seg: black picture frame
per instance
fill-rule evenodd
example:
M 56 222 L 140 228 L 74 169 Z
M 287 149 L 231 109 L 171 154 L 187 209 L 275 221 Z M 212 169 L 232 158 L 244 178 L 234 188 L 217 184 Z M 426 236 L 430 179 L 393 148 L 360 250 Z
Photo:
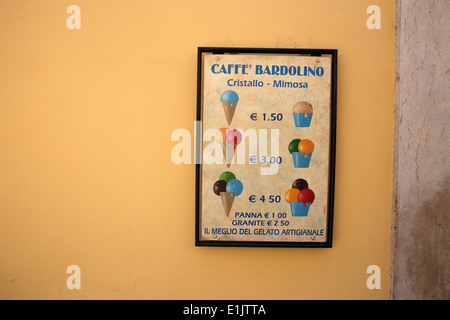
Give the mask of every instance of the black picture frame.
M 219 54 L 261 54 L 317 56 L 328 55 L 332 56 L 331 69 L 330 136 L 329 159 L 328 208 L 326 241 L 322 242 L 260 241 L 220 241 L 200 240 L 201 196 L 200 188 L 201 182 L 202 165 L 196 161 L 195 180 L 195 246 L 234 247 L 284 247 L 299 248 L 303 247 L 312 248 L 332 248 L 333 232 L 334 208 L 335 171 L 336 153 L 336 129 L 337 121 L 336 117 L 337 105 L 337 75 L 338 53 L 338 49 L 310 49 L 288 48 L 259 48 L 237 47 L 198 47 L 197 68 L 197 101 L 196 105 L 197 111 L 196 121 L 202 121 L 202 58 L 204 53 Z M 196 151 L 195 157 L 197 160 L 203 149 L 202 143 L 197 131 L 197 136 L 195 137 Z

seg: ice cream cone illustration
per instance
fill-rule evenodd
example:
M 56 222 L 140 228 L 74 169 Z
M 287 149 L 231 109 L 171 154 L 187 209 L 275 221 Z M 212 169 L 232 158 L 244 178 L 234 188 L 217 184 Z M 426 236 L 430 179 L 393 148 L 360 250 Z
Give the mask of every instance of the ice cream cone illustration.
M 237 179 L 235 175 L 232 172 L 226 171 L 220 175 L 219 180 L 215 182 L 213 186 L 213 190 L 215 194 L 221 197 L 221 199 L 225 214 L 228 217 L 231 211 L 232 206 L 235 198 L 241 194 L 243 190 L 243 185 L 241 181 Z
M 235 112 L 239 99 L 239 97 L 236 92 L 232 91 L 233 90 L 229 90 L 224 92 L 221 96 L 221 100 L 223 107 L 224 112 L 227 120 L 228 125 L 230 125 L 232 121 Z
M 228 124 L 231 124 L 234 114 L 236 107 L 233 107 L 231 102 L 222 102 L 224 111 L 227 121 Z
M 228 168 L 230 167 L 234 157 L 236 146 L 241 143 L 242 139 L 242 135 L 239 131 L 235 129 L 221 128 L 216 135 L 216 140 L 222 144 L 222 148 L 224 157 L 224 161 Z
M 232 205 L 235 197 L 232 196 L 231 192 L 220 192 L 222 203 L 226 216 L 228 217 L 231 210 Z
M 311 205 L 314 202 L 315 196 L 314 192 L 309 188 L 307 181 L 303 179 L 298 179 L 294 181 L 291 189 L 286 192 L 285 197 L 286 201 L 290 204 L 292 216 L 296 217 L 303 216 L 307 216 Z
M 314 145 L 312 141 L 307 139 L 293 139 L 290 143 L 288 148 L 293 157 L 294 167 L 297 168 L 309 168 L 310 163 L 313 151 L 314 151 Z
M 310 103 L 305 101 L 300 101 L 293 106 L 293 115 L 296 128 L 297 127 L 310 127 L 311 122 L 313 114 L 313 109 Z

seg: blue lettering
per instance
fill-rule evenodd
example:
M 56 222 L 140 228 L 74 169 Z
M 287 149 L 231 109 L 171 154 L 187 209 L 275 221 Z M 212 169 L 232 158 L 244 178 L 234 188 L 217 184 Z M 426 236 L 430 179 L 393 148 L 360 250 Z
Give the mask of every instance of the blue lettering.
M 323 67 L 318 67 L 316 71 L 316 74 L 319 76 L 323 76 L 324 72 L 324 71 Z
M 279 75 L 280 67 L 275 65 L 273 66 L 272 67 L 272 75 Z
M 296 68 L 294 66 L 290 66 L 292 67 L 289 67 L 289 74 L 293 76 L 296 74 Z
M 222 73 L 227 74 L 227 69 L 226 71 L 225 65 L 222 65 L 221 69 L 220 69 L 219 73 Z
M 211 70 L 214 74 L 218 74 L 220 72 L 215 71 L 215 68 L 219 66 L 218 64 L 214 64 L 214 66 L 213 64 Z

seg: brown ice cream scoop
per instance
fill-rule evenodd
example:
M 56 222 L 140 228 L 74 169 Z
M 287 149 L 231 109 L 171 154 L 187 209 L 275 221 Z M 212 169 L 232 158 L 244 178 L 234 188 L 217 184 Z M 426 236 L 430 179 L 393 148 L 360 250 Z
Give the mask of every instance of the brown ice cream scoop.
M 313 109 L 310 103 L 305 101 L 303 101 L 296 103 L 293 107 L 293 113 L 306 113 L 310 114 L 313 113 Z

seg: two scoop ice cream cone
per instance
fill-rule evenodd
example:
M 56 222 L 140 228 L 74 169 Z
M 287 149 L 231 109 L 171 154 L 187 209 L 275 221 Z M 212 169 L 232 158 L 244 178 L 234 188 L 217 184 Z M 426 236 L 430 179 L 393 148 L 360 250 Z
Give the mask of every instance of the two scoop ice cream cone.
M 309 167 L 313 151 L 314 151 L 314 144 L 311 140 L 307 139 L 295 139 L 290 142 L 288 147 L 289 151 L 292 155 L 295 168 L 307 168 Z
M 229 168 L 234 157 L 235 150 L 238 144 L 240 144 L 242 140 L 242 135 L 239 130 L 226 128 L 222 128 L 218 130 L 216 136 L 216 140 L 223 145 L 222 147 L 225 163 Z

